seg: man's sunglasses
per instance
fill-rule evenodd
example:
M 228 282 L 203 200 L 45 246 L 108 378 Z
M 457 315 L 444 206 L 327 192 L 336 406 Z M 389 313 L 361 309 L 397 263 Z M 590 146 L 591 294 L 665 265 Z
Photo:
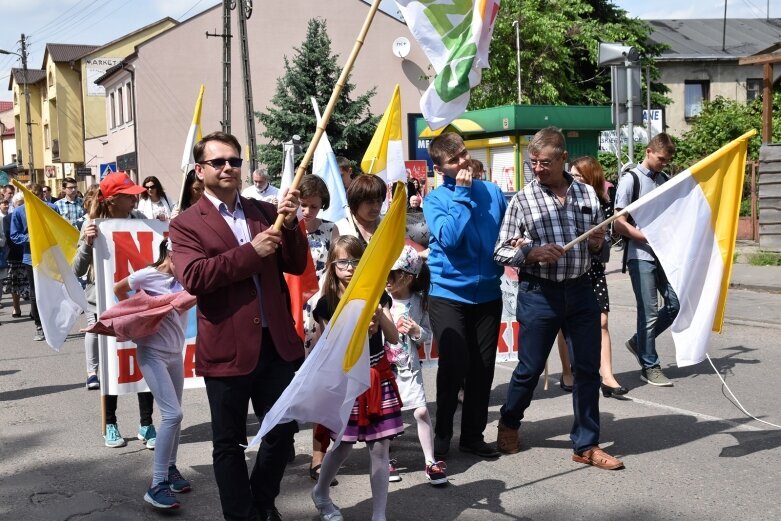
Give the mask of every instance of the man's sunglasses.
M 228 159 L 222 158 L 217 158 L 210 160 L 206 160 L 200 161 L 200 164 L 208 164 L 213 168 L 218 169 L 223 168 L 227 163 L 233 168 L 237 168 L 242 167 L 243 159 L 238 157 L 233 157 Z

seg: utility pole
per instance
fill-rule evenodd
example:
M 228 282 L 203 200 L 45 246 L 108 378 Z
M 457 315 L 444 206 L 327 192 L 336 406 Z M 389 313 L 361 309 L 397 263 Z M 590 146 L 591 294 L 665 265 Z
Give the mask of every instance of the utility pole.
M 231 16 L 230 12 L 232 8 L 232 3 L 235 8 L 235 0 L 223 0 L 223 34 L 206 32 L 206 37 L 219 37 L 223 39 L 223 115 L 221 123 L 223 132 L 231 134 L 231 40 L 232 36 L 231 31 Z
M 21 34 L 21 57 L 23 69 L 25 88 L 26 122 L 27 129 L 28 151 L 28 173 L 31 177 L 31 181 L 35 182 L 35 176 L 33 152 L 32 129 L 30 99 L 30 94 L 28 74 L 27 58 L 28 56 L 26 38 L 24 34 Z
M 244 90 L 245 114 L 245 120 L 247 139 L 249 150 L 248 157 L 249 161 L 250 173 L 254 172 L 257 166 L 257 150 L 254 119 L 254 115 L 249 54 L 246 21 L 251 15 L 252 11 L 252 0 L 238 0 L 242 3 L 239 6 L 239 28 L 241 49 L 242 71 L 243 86 Z
M 517 80 L 518 98 L 517 102 L 520 106 L 522 103 L 521 71 L 520 45 L 519 28 L 519 20 L 515 20 L 512 24 L 515 28 L 516 38 L 516 48 L 517 70 Z

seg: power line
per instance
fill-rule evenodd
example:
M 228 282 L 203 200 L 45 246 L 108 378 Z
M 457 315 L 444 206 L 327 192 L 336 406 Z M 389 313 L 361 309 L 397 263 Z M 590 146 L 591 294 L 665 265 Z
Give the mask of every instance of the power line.
M 61 26 L 69 23 L 70 20 L 97 2 L 97 0 L 91 1 L 89 5 L 78 11 L 68 14 L 70 11 L 74 10 L 83 2 L 88 0 L 80 0 L 75 4 L 74 4 L 69 8 L 55 16 L 48 22 L 39 27 L 32 32 L 33 35 L 39 32 L 43 32 L 53 26 Z
M 763 17 L 765 15 L 764 11 L 758 8 L 749 0 L 743 0 L 744 4 L 745 4 L 756 13 L 759 17 Z
M 198 0 L 196 3 L 181 15 L 176 19 L 181 22 L 185 15 L 186 15 L 195 9 L 198 5 L 202 3 L 203 0 Z
M 109 6 L 109 5 L 116 0 L 109 0 L 100 5 L 97 9 L 87 12 L 82 16 L 77 19 L 75 19 L 69 23 L 56 28 L 51 32 L 40 35 L 36 35 L 36 41 L 47 40 L 49 44 L 54 37 L 64 32 L 70 32 L 74 31 L 74 28 L 88 19 L 95 16 L 100 10 Z M 81 32 L 88 27 L 79 27 L 77 31 Z

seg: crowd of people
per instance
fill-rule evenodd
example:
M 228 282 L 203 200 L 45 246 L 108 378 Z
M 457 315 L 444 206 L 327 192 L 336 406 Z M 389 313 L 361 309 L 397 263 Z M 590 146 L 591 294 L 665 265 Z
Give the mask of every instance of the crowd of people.
M 557 337 L 563 369 L 560 387 L 573 394 L 572 461 L 608 470 L 622 469 L 624 463 L 600 448 L 599 394 L 616 398 L 629 392 L 613 375 L 608 315 L 610 307 L 604 267 L 610 252 L 603 220 L 669 179 L 663 169 L 676 151 L 668 135 L 659 134 L 650 141 L 643 162 L 620 179 L 613 204 L 601 167 L 592 157 L 569 159 L 563 132 L 551 127 L 538 132 L 528 144 L 528 164 L 535 178 L 507 202 L 504 192 L 488 180 L 458 134 L 446 132 L 431 141 L 428 151 L 441 184 L 426 194 L 415 178 L 408 182 L 407 242 L 388 275 L 387 285 L 368 329 L 372 387 L 356 400 L 340 443 L 328 450 L 337 434 L 314 424 L 310 472 L 314 507 L 323 521 L 344 519 L 331 497 L 339 470 L 358 441 L 368 444 L 373 521 L 384 521 L 389 483 L 402 479 L 390 454 L 391 440 L 403 431 L 402 411 L 412 411 L 423 458 L 422 472 L 434 487 L 448 484 L 445 459 L 456 436 L 459 451 L 488 459 L 520 452 L 520 426 Z M 338 158 L 347 197 L 347 216 L 336 223 L 317 217 L 332 202 L 326 183 L 316 175 L 306 175 L 296 189 L 280 191 L 271 185 L 265 166 L 252 173 L 252 185 L 242 191 L 240 143 L 231 135 L 214 131 L 194 147 L 195 168 L 186 175 L 180 204 L 173 205 L 156 176 L 148 176 L 139 186 L 123 173 L 111 173 L 80 197 L 75 179 L 65 178 L 60 199 L 49 201 L 40 185 L 30 189 L 81 232 L 72 270 L 84 281 L 88 330 L 97 323 L 93 246 L 98 233 L 95 218 L 169 220 L 170 238 L 162 242 L 156 262 L 115 284 L 114 292 L 124 302 L 131 290 L 151 295 L 192 294 L 198 306 L 196 373 L 204 378 L 211 416 L 214 473 L 225 520 L 282 520 L 275 502 L 298 428 L 295 422 L 278 424 L 263 438 L 251 473 L 247 471 L 244 448 L 249 403 L 260 420 L 289 384 L 302 358 L 315 349 L 381 220 L 387 184 L 377 175 L 356 175 L 349 160 Z M 143 499 L 161 510 L 180 506 L 176 495 L 192 488 L 175 466 L 182 410 L 184 322 L 180 313 L 171 310 L 160 327 L 137 338 L 139 363 L 151 392 L 139 392 L 139 439 L 155 452 L 151 483 Z M 678 311 L 677 299 L 643 234 L 626 214 L 616 218 L 615 229 L 628 239 L 626 263 L 637 300 L 637 333 L 625 343 L 638 360 L 643 380 L 655 386 L 672 386 L 661 370 L 654 339 L 670 325 Z M 4 231 L 2 248 L 3 292 L 12 295 L 13 317 L 21 317 L 20 303 L 29 296 L 37 340 L 44 340 L 36 308 L 23 194 L 7 185 L 0 203 Z M 485 440 L 503 303 L 500 285 L 505 265 L 517 269 L 518 358 L 500 413 L 495 445 Z M 302 274 L 310 256 L 320 288 L 304 306 L 304 338 L 296 333 L 283 274 Z M 418 346 L 433 341 L 438 345 L 435 416 L 431 421 Z M 85 333 L 86 389 L 99 389 L 97 334 Z M 107 396 L 104 444 L 109 447 L 125 446 L 116 417 L 117 396 Z M 160 409 L 160 430 L 151 422 L 154 400 Z M 565 250 L 564 246 L 588 231 L 588 237 Z M 453 425 L 459 402 L 462 410 L 460 426 Z M 272 227 L 278 215 L 284 216 L 280 231 Z

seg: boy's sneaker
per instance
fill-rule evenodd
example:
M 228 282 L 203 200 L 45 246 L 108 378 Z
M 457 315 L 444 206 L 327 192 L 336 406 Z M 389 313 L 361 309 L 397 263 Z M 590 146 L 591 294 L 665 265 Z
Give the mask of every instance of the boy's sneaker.
M 33 341 L 44 341 L 45 339 L 44 333 L 41 327 L 36 328 L 36 334 L 33 338 Z
M 447 467 L 444 461 L 437 461 L 426 465 L 425 473 L 427 478 L 431 485 L 437 486 L 447 484 L 448 480 L 445 471 Z
M 170 491 L 177 493 L 185 493 L 191 490 L 191 483 L 183 477 L 175 465 L 168 467 L 168 480 Z
M 642 361 L 640 357 L 639 353 L 637 349 L 636 336 L 633 336 L 624 343 L 628 351 L 634 356 L 638 363 L 638 364 L 642 366 Z
M 388 482 L 400 482 L 402 479 L 396 466 L 397 462 L 395 459 L 389 460 L 389 475 Z
M 147 426 L 140 426 L 138 430 L 138 439 L 145 443 L 147 448 L 154 451 L 156 440 L 156 431 L 154 425 L 151 424 Z
M 87 390 L 95 390 L 100 388 L 100 384 L 98 379 L 96 375 L 90 375 L 86 381 L 86 386 Z
M 144 500 L 156 508 L 165 509 L 174 509 L 179 507 L 180 505 L 170 487 L 170 482 L 164 481 L 149 489 L 144 496 Z
M 663 373 L 659 365 L 642 370 L 641 379 L 642 380 L 654 386 L 671 387 L 673 386 L 673 382 L 668 379 Z
M 106 433 L 104 437 L 106 447 L 117 448 L 122 447 L 126 445 L 126 442 L 120 433 L 117 424 L 106 424 Z

